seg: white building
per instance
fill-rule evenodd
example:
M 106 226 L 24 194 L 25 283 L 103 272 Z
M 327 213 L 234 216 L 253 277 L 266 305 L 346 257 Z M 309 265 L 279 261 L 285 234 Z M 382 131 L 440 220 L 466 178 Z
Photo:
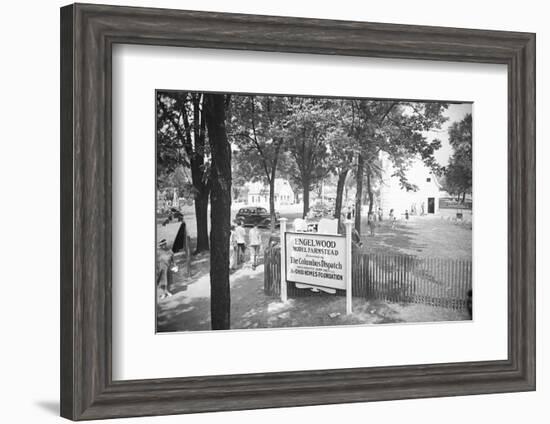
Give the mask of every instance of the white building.
M 406 172 L 407 179 L 410 184 L 416 186 L 416 190 L 407 190 L 401 186 L 399 178 L 393 175 L 395 170 L 391 162 L 385 155 L 381 157 L 383 171 L 383 175 L 379 190 L 380 195 L 378 205 L 386 216 L 393 208 L 395 214 L 398 218 L 407 211 L 419 215 L 423 213 L 430 215 L 438 213 L 439 205 L 439 201 L 442 191 L 436 177 L 431 170 L 420 158 L 413 160 L 410 167 Z
M 249 205 L 269 206 L 269 186 L 259 182 L 246 183 L 248 190 L 248 196 L 247 200 Z M 294 204 L 295 197 L 292 189 L 289 183 L 286 179 L 276 178 L 275 183 L 274 198 L 275 206 Z

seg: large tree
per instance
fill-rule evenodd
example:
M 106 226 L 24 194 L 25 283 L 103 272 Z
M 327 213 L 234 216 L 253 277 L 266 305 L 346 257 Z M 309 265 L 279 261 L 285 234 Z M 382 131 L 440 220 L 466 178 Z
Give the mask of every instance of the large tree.
M 289 125 L 289 131 L 288 150 L 293 160 L 292 166 L 287 169 L 287 174 L 299 182 L 303 195 L 303 216 L 306 216 L 309 210 L 309 195 L 312 188 L 330 173 L 332 168 L 327 140 L 329 136 L 335 129 L 338 108 L 336 102 L 329 99 L 303 98 L 296 98 L 291 102 L 292 112 L 292 119 Z
M 248 175 L 248 181 L 260 180 L 269 186 L 269 203 L 271 227 L 272 232 L 275 227 L 275 181 L 280 163 L 286 157 L 282 154 L 282 148 L 287 136 L 287 128 L 290 116 L 289 100 L 285 97 L 279 96 L 249 96 L 236 96 L 232 98 L 230 134 L 238 149 L 235 153 L 236 165 L 239 169 L 239 175 Z
M 209 249 L 207 212 L 210 187 L 209 182 L 209 150 L 205 140 L 206 132 L 206 123 L 203 108 L 204 94 L 195 92 L 166 92 L 158 91 L 157 96 L 157 163 L 169 171 L 175 168 L 174 164 L 190 167 L 195 209 L 197 236 L 197 241 L 195 253 Z
M 353 171 L 354 161 L 359 152 L 359 145 L 352 136 L 355 118 L 355 114 L 350 100 L 343 100 L 333 103 L 334 111 L 334 124 L 325 139 L 330 150 L 330 160 L 332 171 L 337 178 L 336 189 L 336 195 L 334 213 L 334 217 L 340 221 L 343 204 L 344 190 L 349 179 L 350 171 Z
M 227 102 L 226 96 L 219 94 L 205 94 L 205 107 L 206 123 L 208 131 L 208 138 L 212 157 L 211 162 L 211 232 L 210 236 L 211 248 L 210 262 L 211 314 L 211 326 L 213 330 L 230 328 L 230 296 L 229 263 L 231 204 L 231 147 L 228 140 L 225 121 Z
M 439 129 L 447 119 L 443 114 L 448 105 L 443 103 L 433 102 L 411 102 L 368 100 L 352 100 L 352 110 L 356 117 L 353 122 L 352 135 L 360 146 L 357 161 L 356 175 L 357 183 L 355 207 L 355 224 L 357 231 L 361 232 L 361 218 L 363 177 L 367 174 L 367 191 L 369 195 L 369 211 L 372 211 L 372 179 L 380 172 L 378 163 L 381 151 L 385 153 L 392 162 L 395 170 L 394 176 L 398 178 L 404 190 L 416 190 L 415 186 L 408 181 L 406 172 L 410 163 L 413 158 L 419 158 L 434 171 L 438 171 L 438 165 L 433 154 L 441 145 L 440 140 L 428 140 L 426 132 L 435 129 Z
M 453 154 L 445 171 L 445 188 L 450 194 L 454 194 L 459 197 L 462 196 L 462 202 L 464 202 L 467 193 L 471 193 L 472 185 L 472 114 L 467 114 L 462 121 L 453 123 L 449 129 L 449 142 L 453 149 Z

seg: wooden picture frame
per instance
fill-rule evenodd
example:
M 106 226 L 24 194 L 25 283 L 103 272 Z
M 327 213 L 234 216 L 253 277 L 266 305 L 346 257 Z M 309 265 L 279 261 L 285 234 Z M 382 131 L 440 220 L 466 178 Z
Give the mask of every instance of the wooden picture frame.
M 280 407 L 535 390 L 535 34 L 509 32 L 232 14 L 75 4 L 61 8 L 61 397 L 61 416 L 75 420 Z M 123 381 L 112 381 L 111 340 L 112 231 L 111 186 L 112 166 L 111 53 L 115 43 L 233 49 L 319 54 L 504 64 L 508 70 L 508 360 L 232 375 Z

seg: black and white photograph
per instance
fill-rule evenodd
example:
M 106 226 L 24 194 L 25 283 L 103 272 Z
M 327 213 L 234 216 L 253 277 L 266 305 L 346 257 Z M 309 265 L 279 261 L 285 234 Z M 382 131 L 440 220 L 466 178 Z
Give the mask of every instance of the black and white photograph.
M 516 424 L 550 415 L 549 330 L 550 228 L 545 219 L 550 213 L 550 151 L 545 116 L 550 109 L 550 31 L 548 7 L 541 1 L 443 3 L 433 0 L 378 2 L 339 1 L 169 0 L 87 0 L 83 3 L 34 0 L 4 3 L 2 112 L 3 248 L 2 280 L 7 289 L 2 308 L 2 423 L 49 424 L 103 420 L 117 424 L 251 424 L 371 422 L 379 423 L 464 424 L 488 415 L 495 423 Z
M 472 102 L 353 98 L 185 91 L 157 89 L 155 94 L 156 132 L 156 333 L 191 331 L 411 323 L 472 320 Z

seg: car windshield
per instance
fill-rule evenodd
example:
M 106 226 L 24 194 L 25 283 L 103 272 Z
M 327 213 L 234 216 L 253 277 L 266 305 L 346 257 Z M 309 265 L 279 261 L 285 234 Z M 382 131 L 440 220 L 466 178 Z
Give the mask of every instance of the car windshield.
M 264 208 L 257 208 L 257 213 L 260 214 L 266 214 L 267 212 L 268 211 Z

